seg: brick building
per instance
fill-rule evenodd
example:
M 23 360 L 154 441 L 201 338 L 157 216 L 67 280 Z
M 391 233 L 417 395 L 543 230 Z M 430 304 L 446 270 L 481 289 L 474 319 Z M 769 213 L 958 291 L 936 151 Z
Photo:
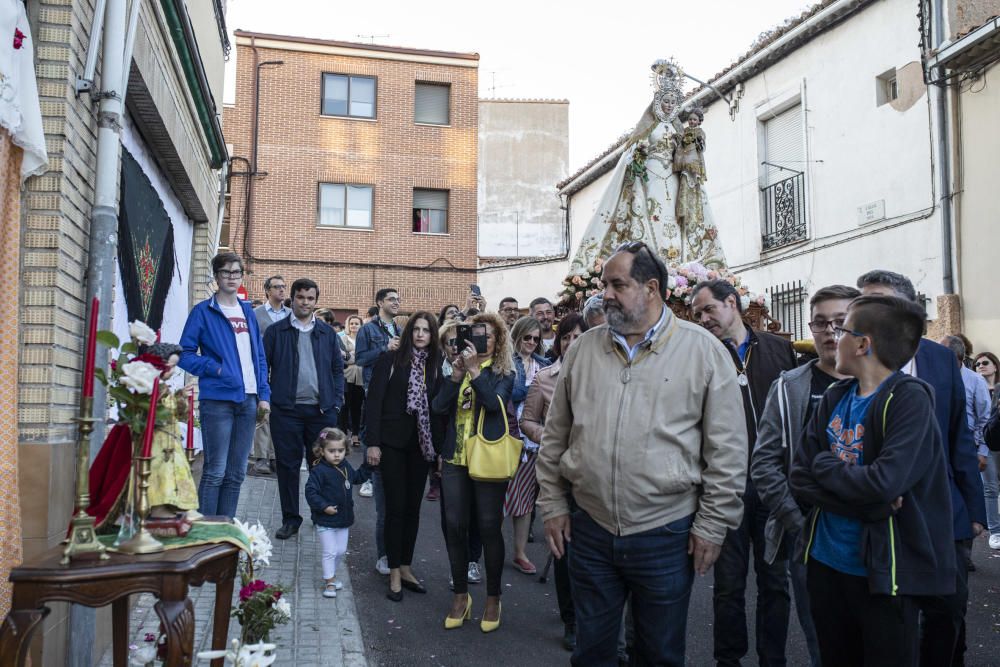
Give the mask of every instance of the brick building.
M 398 287 L 405 312 L 437 308 L 446 303 L 464 303 L 468 284 L 477 280 L 477 212 L 478 55 L 350 43 L 236 31 L 236 104 L 224 108 L 224 131 L 233 156 L 227 219 L 220 242 L 245 257 L 249 274 L 245 282 L 251 298 L 263 298 L 263 280 L 278 273 L 290 281 L 307 275 L 320 285 L 320 305 L 337 309 L 338 315 L 368 309 L 378 287 Z

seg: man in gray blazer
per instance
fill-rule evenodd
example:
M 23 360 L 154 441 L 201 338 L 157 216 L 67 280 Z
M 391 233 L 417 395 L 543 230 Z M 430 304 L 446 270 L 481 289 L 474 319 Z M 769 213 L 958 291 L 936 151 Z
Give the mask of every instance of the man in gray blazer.
M 264 285 L 267 301 L 253 310 L 255 314 L 262 337 L 269 326 L 291 315 L 291 309 L 285 306 L 286 284 L 282 276 L 277 275 L 266 278 Z M 269 420 L 264 420 L 255 432 L 254 445 L 248 465 L 248 474 L 257 475 L 270 475 L 275 473 L 275 454 L 271 438 Z

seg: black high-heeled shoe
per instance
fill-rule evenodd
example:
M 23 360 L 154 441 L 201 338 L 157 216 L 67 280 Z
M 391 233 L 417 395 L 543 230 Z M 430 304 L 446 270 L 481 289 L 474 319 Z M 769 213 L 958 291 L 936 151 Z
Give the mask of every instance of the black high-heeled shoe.
M 415 593 L 422 594 L 426 594 L 427 592 L 426 588 L 419 583 L 420 582 L 405 580 L 407 579 L 401 579 L 401 586 L 406 589 Z

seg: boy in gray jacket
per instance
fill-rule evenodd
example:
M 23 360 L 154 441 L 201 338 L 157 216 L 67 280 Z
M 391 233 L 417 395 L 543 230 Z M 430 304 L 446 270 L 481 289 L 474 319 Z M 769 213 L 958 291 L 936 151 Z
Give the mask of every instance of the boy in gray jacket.
M 805 519 L 789 488 L 788 471 L 793 452 L 801 440 L 806 424 L 827 387 L 845 377 L 836 371 L 836 344 L 833 333 L 834 327 L 843 325 L 850 301 L 861 294 L 856 288 L 840 285 L 819 288 L 810 299 L 810 326 L 818 357 L 802 366 L 782 373 L 770 389 L 759 425 L 758 437 L 751 461 L 750 474 L 760 497 L 770 511 L 765 530 L 765 559 L 769 564 L 787 558 Z M 809 610 L 805 565 L 793 558 L 789 566 L 797 615 L 806 640 L 813 667 L 820 665 L 816 633 Z

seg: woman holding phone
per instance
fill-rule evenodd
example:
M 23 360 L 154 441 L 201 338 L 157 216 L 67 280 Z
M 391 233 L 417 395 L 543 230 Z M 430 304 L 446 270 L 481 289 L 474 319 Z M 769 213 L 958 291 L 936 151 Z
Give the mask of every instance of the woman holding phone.
M 487 584 L 487 596 L 480 626 L 483 632 L 492 632 L 500 626 L 501 575 L 506 552 L 501 530 L 507 482 L 482 482 L 473 480 L 468 473 L 465 442 L 478 428 L 479 416 L 483 416 L 482 436 L 493 441 L 501 437 L 508 427 L 506 407 L 513 391 L 514 371 L 511 345 L 507 327 L 495 313 L 480 313 L 471 319 L 473 325 L 485 325 L 485 344 L 481 353 L 470 339 L 466 341 L 454 363 L 451 377 L 443 382 L 432 403 L 432 412 L 447 419 L 445 434 L 440 452 L 443 459 L 442 481 L 448 553 L 454 586 L 454 598 L 444 624 L 446 629 L 459 628 L 471 615 L 472 599 L 468 593 L 467 568 L 469 562 L 468 535 L 470 521 L 477 522 L 484 548 Z M 473 497 L 475 501 L 476 517 L 470 517 Z

